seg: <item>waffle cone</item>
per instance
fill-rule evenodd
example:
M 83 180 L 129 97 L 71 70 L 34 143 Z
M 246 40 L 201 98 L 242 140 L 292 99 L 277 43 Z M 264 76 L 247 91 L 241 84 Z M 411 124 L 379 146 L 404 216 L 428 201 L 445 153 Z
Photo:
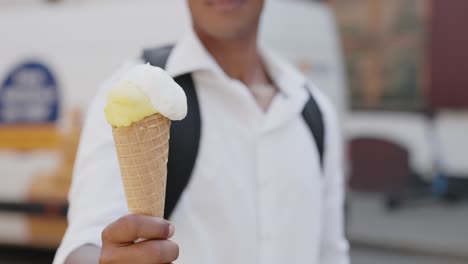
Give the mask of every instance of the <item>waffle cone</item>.
M 166 186 L 169 139 L 171 121 L 165 117 L 159 114 L 154 114 L 127 127 L 113 127 L 113 134 L 125 192 L 128 208 L 131 213 L 162 217 L 164 214 L 164 207 Z

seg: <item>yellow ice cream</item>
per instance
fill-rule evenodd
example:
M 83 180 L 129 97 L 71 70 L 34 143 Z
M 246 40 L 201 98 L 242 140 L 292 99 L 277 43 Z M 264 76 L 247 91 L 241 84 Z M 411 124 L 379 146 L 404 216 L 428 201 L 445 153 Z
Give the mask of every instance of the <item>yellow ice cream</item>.
M 117 127 L 128 126 L 135 122 L 139 121 L 148 116 L 157 113 L 149 98 L 137 84 L 131 81 L 124 81 L 116 85 L 108 94 L 107 103 L 104 110 L 108 122 L 113 126 Z
M 169 74 L 162 69 L 148 64 L 141 64 L 133 67 L 124 73 L 122 77 L 118 83 L 112 87 L 108 94 L 107 103 L 104 110 L 108 122 L 115 127 L 129 126 L 133 123 L 137 122 L 151 115 L 158 113 L 171 120 L 180 120 L 186 117 L 187 111 L 187 102 L 185 94 L 182 88 L 173 80 Z

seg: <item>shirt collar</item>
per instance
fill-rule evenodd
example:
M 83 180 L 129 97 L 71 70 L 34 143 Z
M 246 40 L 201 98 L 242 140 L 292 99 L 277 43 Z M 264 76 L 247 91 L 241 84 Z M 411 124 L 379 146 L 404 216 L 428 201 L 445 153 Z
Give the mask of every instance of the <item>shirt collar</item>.
M 193 30 L 189 30 L 176 44 L 168 60 L 166 69 L 170 75 L 174 77 L 184 74 L 203 70 L 207 70 L 227 78 L 227 76 L 198 38 Z M 293 66 L 278 56 L 271 50 L 260 44 L 260 52 L 266 68 L 270 77 L 283 94 L 289 97 L 295 98 L 303 102 L 308 93 L 305 88 L 307 82 L 305 77 Z
M 267 69 L 269 75 L 273 82 L 280 90 L 284 94 L 288 97 L 296 98 L 301 99 L 308 95 L 306 88 L 307 80 L 305 76 L 298 71 L 295 67 L 285 60 L 279 56 L 273 51 L 263 45 L 260 46 L 260 51 L 264 64 Z
M 168 59 L 166 67 L 166 71 L 173 77 L 202 70 L 207 70 L 212 71 L 218 74 L 224 73 L 215 60 L 209 53 L 196 35 L 193 30 L 189 30 L 176 44 Z

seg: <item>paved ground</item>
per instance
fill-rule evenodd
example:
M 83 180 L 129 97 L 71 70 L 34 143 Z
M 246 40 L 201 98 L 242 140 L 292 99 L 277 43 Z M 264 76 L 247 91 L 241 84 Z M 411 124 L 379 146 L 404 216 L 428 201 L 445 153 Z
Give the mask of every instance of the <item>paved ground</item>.
M 415 254 L 410 254 L 401 252 L 380 250 L 367 248 L 354 248 L 351 253 L 352 259 L 352 264 L 467 264 L 468 260 L 453 259 L 447 258 L 437 257 L 423 256 Z
M 461 203 L 453 205 L 449 205 L 439 201 L 430 200 L 415 202 L 408 202 L 402 209 L 390 212 L 384 209 L 383 202 L 383 195 L 374 195 L 352 194 L 350 198 L 350 210 L 348 228 L 348 236 L 351 241 L 360 245 L 366 245 L 375 248 L 388 248 L 397 250 L 417 252 L 421 254 L 428 253 L 432 255 L 455 256 L 468 258 L 468 203 Z

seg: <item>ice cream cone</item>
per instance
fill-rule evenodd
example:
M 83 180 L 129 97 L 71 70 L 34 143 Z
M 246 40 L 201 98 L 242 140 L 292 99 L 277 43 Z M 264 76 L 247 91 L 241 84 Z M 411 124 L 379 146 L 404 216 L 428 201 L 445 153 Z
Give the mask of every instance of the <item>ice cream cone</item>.
M 125 192 L 128 208 L 131 213 L 162 217 L 164 214 L 164 208 L 166 185 L 169 140 L 171 120 L 159 114 L 154 114 L 143 119 L 128 126 L 118 127 L 113 127 L 113 134 Z

